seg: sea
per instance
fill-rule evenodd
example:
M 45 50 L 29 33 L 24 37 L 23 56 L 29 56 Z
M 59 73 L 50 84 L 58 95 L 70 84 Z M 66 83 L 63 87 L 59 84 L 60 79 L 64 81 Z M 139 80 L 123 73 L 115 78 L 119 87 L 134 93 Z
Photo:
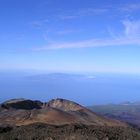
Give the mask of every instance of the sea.
M 94 105 L 115 103 L 127 102 L 125 101 L 133 102 L 140 101 L 140 75 L 136 74 L 127 74 L 105 73 L 90 73 L 86 74 L 82 73 L 83 74 L 71 73 L 49 73 L 15 72 L 3 71 L 1 72 L 0 73 L 0 103 L 10 99 L 21 98 L 36 100 L 40 100 L 44 102 L 46 102 L 52 99 L 58 98 L 62 98 L 74 101 L 80 104 L 88 106 L 89 105 Z

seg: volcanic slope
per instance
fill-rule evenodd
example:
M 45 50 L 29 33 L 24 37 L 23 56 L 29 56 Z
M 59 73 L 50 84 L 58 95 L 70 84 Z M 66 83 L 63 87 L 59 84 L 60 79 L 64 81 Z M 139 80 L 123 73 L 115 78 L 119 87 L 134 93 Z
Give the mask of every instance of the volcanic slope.
M 121 122 L 117 120 L 110 119 L 101 116 L 76 103 L 68 100 L 57 98 L 59 99 L 54 99 L 46 103 L 24 99 L 16 99 L 10 100 L 5 102 L 0 105 L 0 140 L 140 140 L 140 132 L 132 128 L 125 123 Z

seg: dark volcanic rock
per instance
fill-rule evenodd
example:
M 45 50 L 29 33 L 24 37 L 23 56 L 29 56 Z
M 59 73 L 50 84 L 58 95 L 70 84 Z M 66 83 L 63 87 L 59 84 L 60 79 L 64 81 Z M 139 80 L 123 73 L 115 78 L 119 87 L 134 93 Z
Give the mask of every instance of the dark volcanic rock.
M 42 103 L 40 101 L 36 101 L 21 99 L 12 99 L 14 100 L 10 100 L 5 102 L 1 105 L 2 108 L 9 109 L 23 109 L 28 110 L 37 109 L 41 109 Z

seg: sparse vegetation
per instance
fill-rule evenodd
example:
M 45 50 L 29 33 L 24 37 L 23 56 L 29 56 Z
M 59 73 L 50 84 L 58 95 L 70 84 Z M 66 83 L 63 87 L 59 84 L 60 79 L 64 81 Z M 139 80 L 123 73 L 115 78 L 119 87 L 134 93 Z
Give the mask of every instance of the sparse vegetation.
M 140 134 L 139 132 L 135 130 L 135 131 L 131 128 L 116 127 L 107 127 L 89 126 L 76 124 L 56 126 L 55 125 L 39 124 L 32 124 L 30 125 L 17 127 L 12 130 L 10 130 L 7 132 L 5 131 L 0 133 L 0 140 L 139 140 L 140 138 Z

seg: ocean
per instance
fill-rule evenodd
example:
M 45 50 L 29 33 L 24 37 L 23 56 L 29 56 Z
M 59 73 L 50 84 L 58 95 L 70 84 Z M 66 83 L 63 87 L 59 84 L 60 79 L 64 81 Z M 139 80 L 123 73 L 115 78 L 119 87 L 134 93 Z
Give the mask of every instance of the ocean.
M 101 73 L 87 74 L 86 75 L 82 74 L 68 74 L 62 73 L 42 74 L 38 74 L 15 72 L 0 72 L 0 102 L 11 99 L 16 98 L 24 98 L 36 100 L 47 101 L 54 98 L 62 98 L 72 100 L 79 103 L 83 105 L 92 105 L 101 104 L 118 103 L 128 101 L 132 102 L 139 101 L 140 101 L 140 75 L 118 74 L 105 74 Z

